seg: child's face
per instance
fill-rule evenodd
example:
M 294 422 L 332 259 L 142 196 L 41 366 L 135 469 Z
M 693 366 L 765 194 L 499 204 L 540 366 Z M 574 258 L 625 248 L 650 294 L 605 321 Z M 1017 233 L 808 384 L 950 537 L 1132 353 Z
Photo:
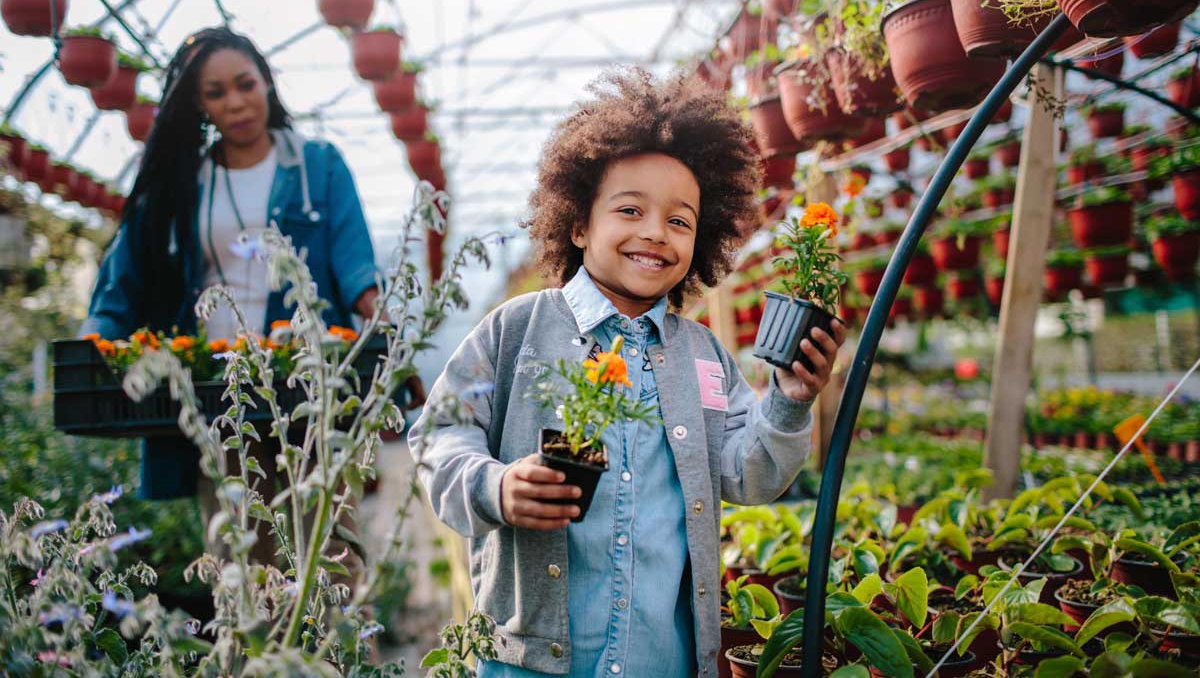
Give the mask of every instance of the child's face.
M 690 270 L 699 218 L 700 189 L 691 171 L 675 158 L 659 153 L 648 153 L 628 157 L 611 163 L 605 173 L 592 206 L 586 230 L 573 236 L 573 243 L 584 251 L 584 264 L 591 278 L 621 312 L 632 317 L 645 312 L 682 280 Z

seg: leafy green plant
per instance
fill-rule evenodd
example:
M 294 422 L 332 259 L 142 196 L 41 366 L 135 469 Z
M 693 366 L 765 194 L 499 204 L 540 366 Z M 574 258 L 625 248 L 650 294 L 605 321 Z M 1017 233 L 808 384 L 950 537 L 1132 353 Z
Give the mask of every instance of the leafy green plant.
M 1111 245 L 1107 246 L 1102 246 L 1087 248 L 1082 251 L 1082 255 L 1086 258 L 1102 258 L 1129 254 L 1133 250 L 1127 245 Z
M 1164 236 L 1194 232 L 1200 230 L 1200 222 L 1189 220 L 1175 212 L 1174 213 L 1153 217 L 1144 222 L 1144 228 L 1148 237 L 1152 240 L 1156 240 Z
M 1100 159 L 1096 150 L 1095 144 L 1087 144 L 1073 149 L 1069 156 L 1068 164 L 1071 166 L 1079 166 L 1089 164 Z
M 1123 102 L 1107 102 L 1085 107 L 1080 112 L 1085 116 L 1089 116 L 1095 113 L 1114 113 L 1118 112 L 1123 113 L 1127 108 L 1127 104 Z
M 94 37 L 103 39 L 112 43 L 113 39 L 112 34 L 98 26 L 82 26 L 72 28 L 64 32 L 64 37 Z
M 494 638 L 494 622 L 481 612 L 472 612 L 463 624 L 450 624 L 443 627 L 440 636 L 442 647 L 429 651 L 422 660 L 420 667 L 428 670 L 427 678 L 473 678 L 476 674 L 470 661 L 472 657 L 479 660 L 493 660 L 497 657 Z
M 1132 198 L 1128 192 L 1118 187 L 1112 186 L 1106 186 L 1102 187 L 1094 187 L 1090 188 L 1079 196 L 1076 203 L 1076 207 L 1093 207 L 1121 203 L 1127 203 L 1132 202 Z
M 118 63 L 120 67 L 133 69 L 142 72 L 150 70 L 150 65 L 145 59 L 128 53 L 123 51 L 118 51 Z
M 791 250 L 791 256 L 781 256 L 774 259 L 773 264 L 780 277 L 779 283 L 789 296 L 798 299 L 807 299 L 827 312 L 835 314 L 840 298 L 840 289 L 848 280 L 846 273 L 837 267 L 842 258 L 837 252 L 834 243 L 837 234 L 838 216 L 825 202 L 808 205 L 803 216 L 780 225 L 784 228 L 776 239 L 777 245 Z
M 744 575 L 734 580 L 727 582 L 725 587 L 729 600 L 723 607 L 723 626 L 733 629 L 747 630 L 753 625 L 756 629 L 779 615 L 779 606 L 774 594 L 761 584 L 746 584 L 748 576 Z

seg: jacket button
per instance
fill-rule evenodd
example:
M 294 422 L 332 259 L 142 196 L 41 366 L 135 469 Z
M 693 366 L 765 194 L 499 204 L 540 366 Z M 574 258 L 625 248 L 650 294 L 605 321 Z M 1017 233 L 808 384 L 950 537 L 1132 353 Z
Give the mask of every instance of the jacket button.
M 563 650 L 562 646 L 558 643 L 552 643 L 549 648 L 551 655 L 555 658 L 561 658 L 563 654 Z
M 548 566 L 548 573 L 551 578 L 558 579 L 562 573 L 558 565 L 552 564 Z
M 703 583 L 700 583 L 697 588 L 698 595 L 703 597 L 706 593 L 706 588 Z
M 686 438 L 688 433 L 686 427 L 678 425 L 673 428 L 672 433 L 675 438 L 681 440 Z
M 693 504 L 693 509 L 696 514 L 702 513 L 704 509 L 704 505 L 702 501 L 698 500 Z
M 660 353 L 655 356 L 655 360 L 658 365 L 665 365 L 665 354 Z

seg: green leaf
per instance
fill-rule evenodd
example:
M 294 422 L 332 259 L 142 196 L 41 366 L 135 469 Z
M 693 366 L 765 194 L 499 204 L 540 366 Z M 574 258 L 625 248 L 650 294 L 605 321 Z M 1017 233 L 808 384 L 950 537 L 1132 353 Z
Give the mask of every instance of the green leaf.
M 852 552 L 853 560 L 853 565 L 855 573 L 860 579 L 879 572 L 879 562 L 874 552 L 868 549 L 855 547 Z
M 751 584 L 744 587 L 743 591 L 747 592 L 752 597 L 756 613 L 761 610 L 762 613 L 761 618 L 770 619 L 779 615 L 779 608 L 777 600 L 774 594 L 762 585 L 755 584 Z
M 1171 533 L 1164 545 L 1164 551 L 1168 557 L 1173 557 L 1182 550 L 1200 541 L 1200 521 L 1191 521 L 1180 526 Z
M 941 527 L 936 537 L 939 542 L 944 543 L 952 547 L 960 554 L 969 561 L 973 558 L 972 550 L 968 539 L 965 533 L 959 526 L 952 524 L 946 524 Z
M 1167 569 L 1172 572 L 1180 572 L 1179 566 L 1175 563 L 1162 551 L 1146 542 L 1132 538 L 1126 537 L 1117 539 L 1115 543 L 1116 547 L 1124 552 L 1137 554 L 1145 557 Z
M 961 617 L 957 612 L 951 611 L 945 611 L 938 615 L 934 620 L 932 628 L 932 635 L 934 643 L 946 643 L 953 642 L 956 638 Z
M 338 522 L 334 529 L 336 535 L 347 544 L 348 547 L 360 558 L 365 562 L 367 561 L 367 555 L 359 537 L 352 529 Z
M 1132 511 L 1139 522 L 1145 519 L 1145 514 L 1140 501 L 1137 498 L 1130 490 L 1122 487 L 1115 487 L 1113 490 L 1115 500 L 1124 505 Z
M 1089 675 L 1095 678 L 1124 678 L 1132 675 L 1130 671 L 1132 659 L 1129 655 L 1122 653 L 1106 652 L 1093 659 L 1090 668 Z
M 862 579 L 858 585 L 851 591 L 851 595 L 860 602 L 864 604 L 868 604 L 877 596 L 883 593 L 882 580 L 878 574 L 874 573 Z
M 803 636 L 804 616 L 804 609 L 799 609 L 786 616 L 779 625 L 774 628 L 770 638 L 765 645 L 759 660 L 758 678 L 771 678 L 787 654 L 793 648 L 801 642 Z
M 1066 535 L 1057 538 L 1051 548 L 1051 554 L 1064 554 L 1071 550 L 1079 549 L 1090 553 L 1093 542 L 1080 536 L 1072 535 Z
M 774 630 L 782 621 L 782 617 L 777 615 L 772 618 L 767 620 L 759 619 L 751 619 L 750 624 L 764 641 L 770 639 L 773 634 Z
M 1087 642 L 1103 631 L 1117 624 L 1132 621 L 1136 615 L 1135 609 L 1130 604 L 1129 600 L 1125 598 L 1118 598 L 1098 608 L 1089 616 L 1076 634 L 1075 641 L 1080 647 L 1084 646 Z
M 1171 662 L 1150 658 L 1141 658 L 1133 661 L 1129 668 L 1130 674 L 1137 678 L 1187 678 L 1196 674 L 1182 666 Z
M 827 596 L 825 608 L 827 620 L 831 618 L 835 619 L 842 614 L 845 610 L 864 606 L 864 604 L 858 600 L 852 595 L 844 592 L 838 592 Z
M 113 628 L 104 628 L 96 633 L 94 637 L 95 645 L 103 651 L 113 663 L 119 666 L 125 663 L 128 657 L 128 649 L 125 641 Z
M 904 648 L 910 661 L 919 671 L 921 675 L 928 675 L 933 669 L 934 663 L 924 651 L 916 640 L 907 632 L 897 629 L 891 629 L 894 635 Z
M 1104 638 L 1104 646 L 1106 651 L 1126 652 L 1133 643 L 1135 638 L 1127 633 L 1119 632 L 1115 632 L 1108 635 Z
M 1070 678 L 1084 670 L 1084 662 L 1079 658 L 1070 655 L 1044 660 L 1038 664 L 1034 674 L 1034 678 Z
M 920 628 L 924 626 L 928 612 L 928 596 L 929 590 L 927 577 L 923 569 L 915 568 L 906 572 L 896 579 L 897 593 L 896 606 L 915 627 Z
M 1009 611 L 1009 620 L 1020 621 L 1041 626 L 1056 626 L 1071 625 L 1075 623 L 1074 619 L 1066 614 L 1061 609 L 1039 602 L 1015 604 Z
M 724 527 L 739 523 L 748 523 L 773 524 L 776 522 L 776 514 L 769 507 L 763 506 L 757 506 L 753 507 L 746 507 L 738 510 L 725 516 L 721 519 L 721 526 Z
M 1157 596 L 1148 596 L 1134 601 L 1134 608 L 1141 618 L 1179 629 L 1192 634 L 1200 634 L 1200 624 L 1192 613 L 1184 604 Z
M 867 668 L 859 664 L 849 664 L 838 668 L 830 674 L 829 678 L 869 678 L 870 674 Z
M 351 576 L 349 570 L 341 563 L 326 557 L 321 557 L 319 560 L 319 566 L 333 574 L 337 574 L 348 577 Z
M 975 575 L 967 575 L 960 579 L 956 586 L 954 595 L 956 600 L 960 600 L 966 595 L 979 586 L 979 578 Z
M 973 612 L 964 616 L 961 622 L 960 626 L 964 631 L 959 647 L 959 655 L 964 656 L 966 652 L 978 635 L 987 630 L 998 631 L 1000 624 L 1000 620 L 998 616 L 994 614 L 989 614 L 981 618 L 981 612 Z M 977 618 L 981 620 L 968 632 L 965 631 L 974 623 Z
M 1055 629 L 1033 625 L 1025 622 L 1013 622 L 1007 627 L 1014 633 L 1026 639 L 1039 642 L 1047 646 L 1063 650 L 1082 658 L 1086 656 L 1071 638 L 1064 633 Z
M 913 664 L 909 659 L 904 646 L 888 626 L 867 608 L 858 607 L 846 609 L 837 619 L 837 626 L 847 640 L 862 652 L 869 665 L 891 678 L 914 678 Z
M 449 659 L 449 651 L 445 648 L 438 648 L 427 653 L 420 663 L 420 668 L 431 668 L 444 663 Z

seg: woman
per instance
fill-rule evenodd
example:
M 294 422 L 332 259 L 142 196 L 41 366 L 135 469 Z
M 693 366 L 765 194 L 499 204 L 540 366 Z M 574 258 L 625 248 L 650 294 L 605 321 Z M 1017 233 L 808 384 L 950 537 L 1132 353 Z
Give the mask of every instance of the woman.
M 96 333 L 107 339 L 123 338 L 142 327 L 180 333 L 197 332 L 194 304 L 205 287 L 221 283 L 229 288 L 252 329 L 267 335 L 271 322 L 292 317 L 281 293 L 267 290 L 266 263 L 253 254 L 258 232 L 275 225 L 296 247 L 307 249 L 307 262 L 320 296 L 330 304 L 323 314 L 326 324 L 350 326 L 353 315 L 370 316 L 376 295 L 374 253 L 352 176 L 338 151 L 326 142 L 306 140 L 291 129 L 291 117 L 278 97 L 267 61 L 250 40 L 223 27 L 202 30 L 185 41 L 167 68 L 163 99 L 116 237 L 104 258 L 82 333 Z M 143 450 L 141 496 L 148 499 L 168 499 L 195 494 L 199 475 L 197 450 L 180 437 L 148 438 Z M 222 307 L 207 324 L 208 338 L 234 338 L 238 329 L 230 310 Z

